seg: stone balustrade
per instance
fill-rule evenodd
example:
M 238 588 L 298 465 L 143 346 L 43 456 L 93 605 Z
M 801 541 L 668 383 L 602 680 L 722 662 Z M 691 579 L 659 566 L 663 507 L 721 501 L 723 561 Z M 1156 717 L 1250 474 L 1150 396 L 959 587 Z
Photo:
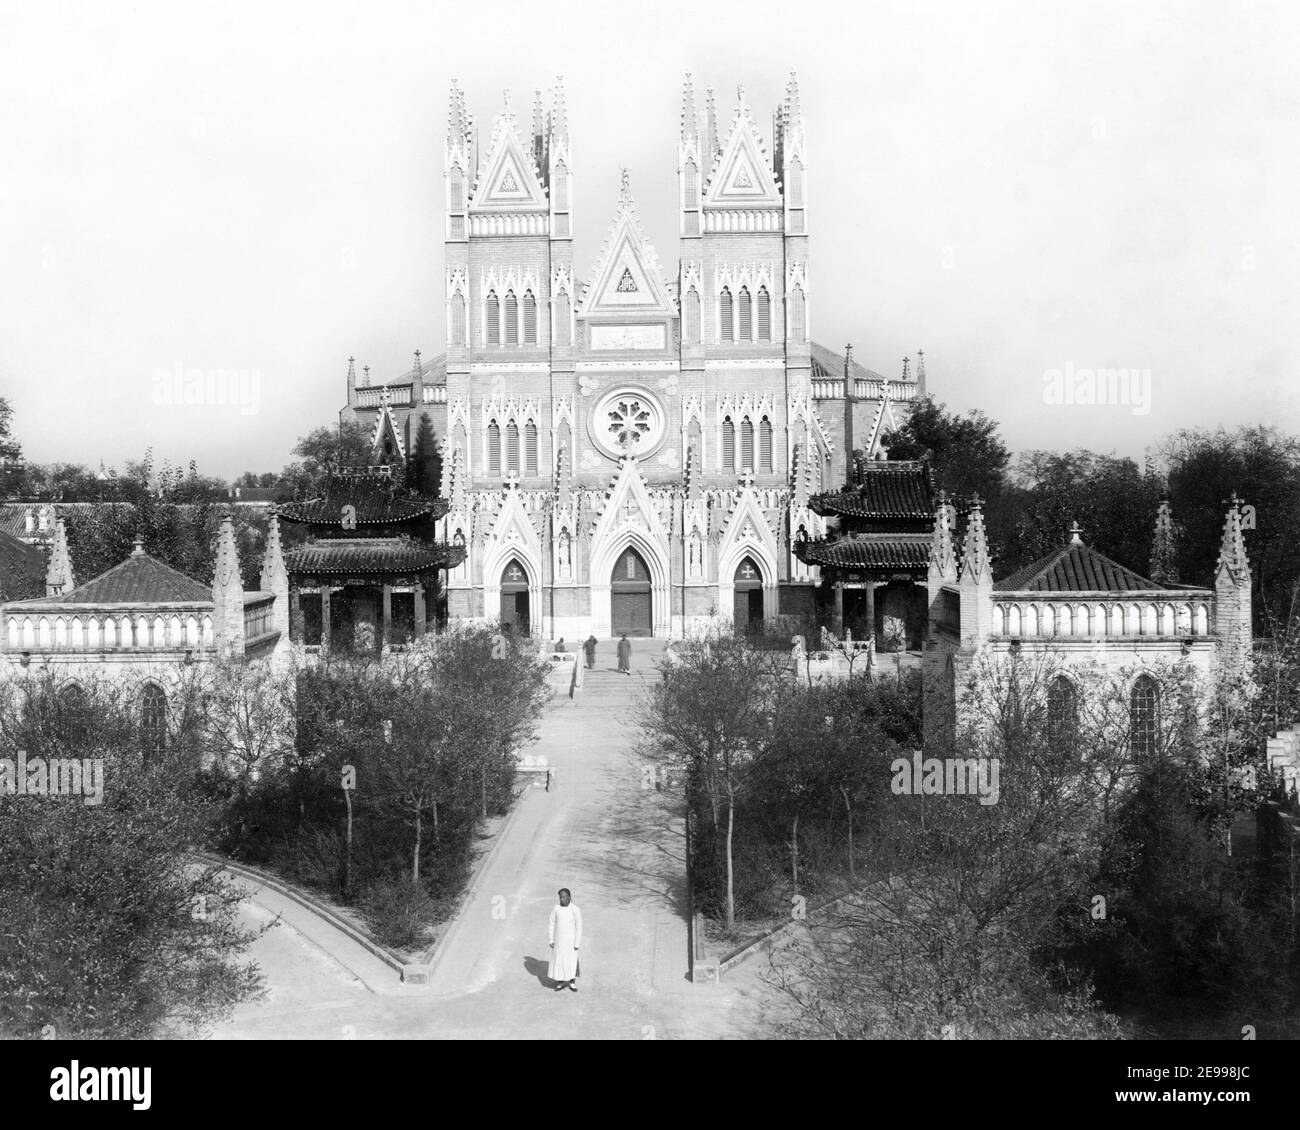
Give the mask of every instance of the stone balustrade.
M 4 615 L 3 649 L 8 652 L 65 652 L 119 650 L 197 650 L 214 646 L 213 621 L 211 611 L 188 610 L 139 612 L 109 610 L 102 613 L 65 614 L 60 612 L 9 614 Z
M 991 632 L 994 637 L 1015 639 L 1066 638 L 1158 638 L 1181 639 L 1209 636 L 1213 619 L 1213 596 L 1208 595 L 1170 599 L 1143 596 L 1130 600 L 1044 600 L 1021 598 L 994 601 Z
M 356 390 L 358 407 L 367 408 L 373 408 L 380 407 L 383 402 L 382 397 L 386 389 L 390 397 L 389 404 L 394 407 L 401 407 L 410 406 L 412 402 L 412 384 L 361 388 Z
M 868 400 L 879 400 L 883 398 L 885 385 L 888 384 L 889 398 L 894 401 L 911 401 L 917 397 L 917 385 L 911 382 L 858 379 L 854 380 L 854 395 L 857 399 Z M 844 381 L 841 379 L 810 381 L 813 400 L 838 400 L 844 398 Z

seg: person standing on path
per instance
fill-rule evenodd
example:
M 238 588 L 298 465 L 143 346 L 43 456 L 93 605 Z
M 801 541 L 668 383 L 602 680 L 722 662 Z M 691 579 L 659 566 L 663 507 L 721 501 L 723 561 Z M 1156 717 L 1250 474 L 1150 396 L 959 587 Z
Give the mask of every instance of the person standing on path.
M 593 633 L 583 644 L 586 660 L 586 665 L 588 669 L 594 669 L 596 661 L 596 651 L 598 642 Z
M 625 632 L 622 636 L 617 648 L 618 666 L 618 670 L 625 673 L 630 677 L 630 662 L 632 646 Z
M 567 986 L 572 992 L 577 992 L 578 954 L 582 933 L 582 917 L 579 908 L 571 902 L 571 892 L 566 887 L 558 890 L 559 904 L 551 910 L 548 931 L 548 942 L 552 952 L 547 976 L 555 983 L 555 991 L 561 991 Z

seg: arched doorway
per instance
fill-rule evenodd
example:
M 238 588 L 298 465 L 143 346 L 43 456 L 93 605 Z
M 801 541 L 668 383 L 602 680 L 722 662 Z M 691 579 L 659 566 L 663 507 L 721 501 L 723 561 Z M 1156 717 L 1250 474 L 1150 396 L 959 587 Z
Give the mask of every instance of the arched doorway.
M 617 559 L 611 577 L 611 626 L 613 636 L 648 637 L 652 635 L 652 597 L 650 573 L 645 561 L 635 549 L 629 547 Z
M 763 583 L 761 574 L 754 560 L 747 556 L 740 563 L 734 577 L 734 626 L 737 634 L 749 634 L 761 631 L 764 609 Z
M 500 588 L 501 598 L 500 620 L 504 630 L 512 631 L 524 636 L 530 635 L 530 606 L 529 587 L 527 574 L 517 559 L 512 559 L 505 568 L 502 575 Z

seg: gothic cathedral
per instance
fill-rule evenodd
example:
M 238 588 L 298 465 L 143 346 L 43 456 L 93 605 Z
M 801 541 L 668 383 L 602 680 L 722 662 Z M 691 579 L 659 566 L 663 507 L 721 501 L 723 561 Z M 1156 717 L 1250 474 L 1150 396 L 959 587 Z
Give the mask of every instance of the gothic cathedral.
M 428 414 L 442 454 L 442 497 L 450 504 L 437 537 L 467 550 L 463 563 L 447 572 L 446 615 L 496 620 L 543 638 L 628 635 L 678 636 L 706 627 L 754 628 L 778 617 L 813 613 L 819 570 L 795 557 L 793 545 L 826 532 L 809 497 L 843 485 L 853 451 L 878 458 L 882 433 L 904 421 L 911 401 L 924 392 L 923 358 L 892 380 L 814 342 L 807 147 L 798 87 L 793 75 L 773 120 L 770 150 L 741 90 L 729 119 L 720 119 L 709 89 L 702 122 L 688 75 L 678 145 L 679 260 L 670 277 L 642 230 L 627 173 L 612 187 L 614 218 L 585 281 L 574 270 L 575 156 L 561 87 L 546 114 L 538 94 L 528 135 L 507 99 L 483 147 L 462 93 L 453 83 L 446 150 L 446 353 L 384 384 L 349 365 L 346 417 L 367 422 L 380 460 L 398 461 L 409 456 L 422 415 Z

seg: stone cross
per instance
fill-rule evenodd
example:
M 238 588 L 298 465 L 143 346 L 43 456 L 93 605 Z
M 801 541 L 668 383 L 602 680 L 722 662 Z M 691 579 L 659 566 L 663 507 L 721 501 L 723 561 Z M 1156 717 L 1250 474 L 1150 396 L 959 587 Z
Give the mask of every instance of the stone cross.
M 508 491 L 509 490 L 517 489 L 519 484 L 519 476 L 516 471 L 512 470 L 504 477 L 504 483 Z
M 755 480 L 755 476 L 750 468 L 746 468 L 739 478 L 742 485 L 747 488 L 752 487 Z

